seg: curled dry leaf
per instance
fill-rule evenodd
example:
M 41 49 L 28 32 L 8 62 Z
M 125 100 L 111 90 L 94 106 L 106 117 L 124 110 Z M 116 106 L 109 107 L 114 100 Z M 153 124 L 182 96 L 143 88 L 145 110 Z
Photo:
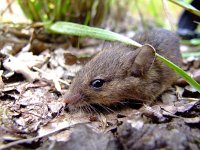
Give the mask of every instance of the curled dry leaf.
M 161 97 L 162 103 L 166 105 L 173 105 L 175 101 L 176 102 L 178 100 L 177 97 L 174 92 L 170 91 L 166 91 L 168 92 L 163 93 Z
M 64 54 L 65 62 L 66 65 L 72 65 L 76 63 L 77 61 L 77 57 L 69 52 L 65 52 Z
M 157 122 L 161 122 L 165 120 L 165 116 L 164 118 L 161 107 L 158 105 L 150 106 L 144 105 L 143 109 L 142 107 L 141 109 L 144 115 L 153 119 L 154 120 L 159 121 Z
M 177 108 L 177 112 L 181 112 L 182 113 L 187 111 L 191 109 L 198 101 L 195 101 L 191 102 L 188 97 L 188 101 L 185 102 L 183 101 L 175 103 L 175 107 Z
M 64 105 L 62 102 L 57 102 L 53 101 L 55 102 L 51 102 L 47 104 L 48 106 L 48 107 L 52 113 L 57 114 L 60 112 Z
M 198 98 L 194 98 L 184 97 L 182 96 L 186 90 L 186 89 L 176 86 L 176 92 L 178 96 L 178 100 L 177 98 L 172 92 L 168 92 L 163 94 L 161 99 L 163 103 L 159 104 L 160 106 L 164 111 L 163 110 L 163 115 L 172 116 L 178 112 L 181 113 L 183 113 L 189 110 L 197 104 L 199 100 Z M 191 92 L 191 94 L 193 90 L 194 89 L 189 86 L 188 85 L 188 90 L 192 91 Z
M 170 116 L 174 115 L 177 111 L 177 108 L 173 105 L 162 105 L 161 103 L 160 107 L 165 111 L 163 111 L 163 115 Z
M 29 67 L 26 64 L 26 63 L 16 58 L 17 57 L 10 56 L 10 57 L 5 60 L 4 59 L 3 65 L 5 68 L 11 71 L 15 71 L 14 72 L 22 74 L 28 81 L 32 82 L 36 80 L 37 79 L 39 79 L 39 76 L 37 72 L 35 72 L 31 71 Z
M 24 52 L 15 57 L 10 55 L 8 58 L 3 61 L 3 66 L 10 71 L 14 71 L 14 72 L 22 74 L 27 80 L 32 82 L 33 81 L 40 78 L 37 72 L 34 72 L 30 69 L 35 66 L 40 66 L 44 64 L 48 59 L 49 58 L 49 54 L 36 56 L 37 55 L 34 55 L 30 52 Z

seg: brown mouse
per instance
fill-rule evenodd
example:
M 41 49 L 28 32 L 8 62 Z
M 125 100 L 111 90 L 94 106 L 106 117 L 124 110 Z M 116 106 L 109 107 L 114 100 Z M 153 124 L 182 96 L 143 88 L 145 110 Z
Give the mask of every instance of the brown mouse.
M 133 46 L 127 45 L 120 43 L 106 43 L 102 51 L 100 52 L 78 72 L 70 86 L 69 91 L 64 96 L 64 101 L 70 109 L 86 106 L 91 104 L 108 105 L 116 103 L 120 103 L 122 100 L 129 99 L 129 100 L 134 99 L 141 100 L 145 102 L 152 101 L 156 99 L 159 95 L 173 84 L 178 78 L 175 72 L 169 68 L 154 56 L 154 47 L 156 52 L 161 55 L 168 59 L 174 63 L 180 66 L 181 60 L 181 56 L 179 48 L 179 40 L 176 35 L 167 30 L 161 29 L 155 29 L 150 31 L 142 32 L 136 34 L 133 39 L 144 46 L 138 48 Z

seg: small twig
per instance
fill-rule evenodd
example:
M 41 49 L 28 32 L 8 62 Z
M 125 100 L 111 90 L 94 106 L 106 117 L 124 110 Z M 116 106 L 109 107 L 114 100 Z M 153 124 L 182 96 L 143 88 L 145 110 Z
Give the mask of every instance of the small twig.
M 0 146 L 0 150 L 2 150 L 10 148 L 13 146 L 20 144 L 27 143 L 31 143 L 31 142 L 47 136 L 50 136 L 59 132 L 63 131 L 72 127 L 76 125 L 88 123 L 89 122 L 85 122 L 83 123 L 79 123 L 71 125 L 66 126 L 62 128 L 55 130 L 44 135 L 39 136 L 27 139 L 17 140 L 19 141 L 12 142 L 3 146 Z
M 22 49 L 20 53 L 22 53 L 30 51 L 30 50 L 32 46 L 33 41 L 35 38 L 35 28 L 34 30 L 31 34 L 28 44 L 24 47 Z
M 13 13 L 11 6 L 13 4 L 14 0 L 10 1 L 11 0 L 7 0 L 8 5 L 7 6 L 1 13 L 1 16 L 3 16 L 6 11 L 9 10 L 11 14 L 12 13 Z
M 199 98 L 193 98 L 181 97 L 179 95 L 179 100 L 184 100 L 192 102 L 196 102 L 200 101 Z

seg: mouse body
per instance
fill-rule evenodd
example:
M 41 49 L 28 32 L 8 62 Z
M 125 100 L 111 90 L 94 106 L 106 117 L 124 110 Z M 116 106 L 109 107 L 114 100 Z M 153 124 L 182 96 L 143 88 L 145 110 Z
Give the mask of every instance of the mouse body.
M 143 46 L 139 48 L 117 42 L 110 42 L 106 43 L 102 51 L 100 52 L 90 61 L 78 72 L 69 88 L 68 92 L 64 96 L 64 101 L 69 108 L 77 108 L 89 105 L 91 104 L 108 105 L 119 103 L 123 100 L 129 99 L 129 100 L 133 99 L 140 100 L 145 102 L 149 102 L 154 100 L 163 92 L 173 84 L 178 78 L 177 74 L 173 70 L 169 68 L 163 63 L 154 56 L 154 51 L 168 59 L 180 67 L 181 61 L 181 56 L 179 48 L 179 40 L 174 33 L 163 29 L 154 29 L 154 30 L 136 33 L 133 39 L 134 40 L 143 45 Z

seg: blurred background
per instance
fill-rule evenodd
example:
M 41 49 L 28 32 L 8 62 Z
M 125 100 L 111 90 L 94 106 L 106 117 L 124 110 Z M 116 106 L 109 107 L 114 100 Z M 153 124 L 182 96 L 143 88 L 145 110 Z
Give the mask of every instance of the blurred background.
M 61 20 L 66 21 L 70 21 L 93 26 L 100 26 L 105 28 L 109 28 L 116 31 L 123 30 L 123 28 L 133 29 L 144 28 L 149 28 L 155 26 L 162 27 L 167 29 L 176 28 L 176 25 L 181 12 L 184 9 L 168 1 L 156 0 L 92 0 L 56 0 L 58 1 L 50 0 L 46 0 L 42 1 L 38 0 L 1 0 L 0 11 L 1 15 L 0 20 L 2 22 L 25 23 L 40 21 L 56 21 Z M 192 0 L 188 0 L 185 2 L 189 2 Z

